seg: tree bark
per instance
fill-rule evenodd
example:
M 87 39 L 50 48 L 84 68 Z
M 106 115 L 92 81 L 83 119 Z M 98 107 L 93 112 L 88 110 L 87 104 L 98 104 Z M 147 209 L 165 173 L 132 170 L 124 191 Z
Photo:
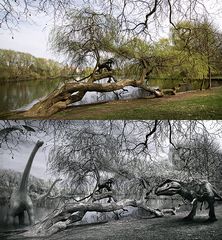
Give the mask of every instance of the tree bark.
M 63 179 L 56 179 L 52 184 L 46 193 L 42 194 L 43 195 L 38 195 L 35 200 L 36 203 L 38 203 L 43 201 L 50 196 L 50 194 L 52 190 L 56 183 L 62 180 Z M 50 198 L 56 198 L 54 197 L 56 196 L 52 197 Z
M 112 198 L 113 200 L 113 201 L 117 202 L 117 200 L 115 196 L 115 192 L 111 191 L 106 191 L 108 192 L 99 193 L 101 194 L 95 193 L 92 195 L 92 200 L 93 202 L 96 201 L 106 198 Z
M 208 70 L 208 82 L 209 80 L 208 88 L 206 89 L 211 89 L 212 83 L 212 77 L 211 68 L 209 65 Z
M 29 237 L 34 236 L 49 236 L 57 232 L 65 229 L 69 226 L 76 222 L 81 220 L 88 211 L 105 212 L 111 212 L 123 209 L 128 206 L 143 208 L 146 211 L 152 213 L 156 217 L 161 217 L 164 215 L 160 212 L 150 208 L 142 201 L 131 200 L 127 199 L 127 200 L 120 201 L 117 203 L 106 204 L 96 203 L 83 203 L 73 204 L 75 203 L 65 205 L 58 210 L 49 215 L 47 218 L 31 227 L 31 229 L 24 233 L 23 232 L 23 236 Z
M 94 91 L 99 92 L 110 92 L 122 89 L 127 86 L 138 87 L 142 88 L 147 91 L 152 93 L 157 97 L 162 97 L 163 95 L 161 91 L 150 88 L 152 87 L 147 87 L 144 83 L 144 79 L 134 80 L 123 80 L 113 83 L 103 83 L 94 82 L 102 79 L 107 78 L 113 77 L 113 72 L 107 72 L 100 74 L 93 74 L 86 80 L 85 78 L 84 82 L 69 82 L 64 84 L 57 89 L 41 100 L 28 110 L 22 114 L 25 117 L 32 117 L 43 118 L 51 116 L 56 113 L 65 109 L 71 104 L 80 101 L 84 96 L 88 92 Z
M 200 86 L 200 90 L 202 91 L 204 86 L 205 80 L 204 75 Z

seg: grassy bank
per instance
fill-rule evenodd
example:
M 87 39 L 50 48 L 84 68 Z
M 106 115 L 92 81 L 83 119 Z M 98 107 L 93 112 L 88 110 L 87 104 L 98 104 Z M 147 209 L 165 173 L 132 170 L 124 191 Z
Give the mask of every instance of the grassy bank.
M 63 112 L 57 114 L 52 118 L 61 119 L 222 119 L 222 87 L 216 88 L 210 90 L 180 93 L 175 96 L 166 96 L 162 98 L 144 99 L 139 99 L 115 101 L 107 103 L 101 104 L 96 104 L 71 108 Z
M 162 98 L 149 98 L 126 100 L 122 100 L 105 103 L 92 104 L 81 106 L 72 107 L 62 112 L 56 114 L 49 118 L 54 119 L 222 119 L 222 87 L 214 88 L 210 90 L 199 91 L 179 93 L 175 96 L 166 96 Z M 17 119 L 25 119 L 21 114 L 7 114 L 0 118 Z

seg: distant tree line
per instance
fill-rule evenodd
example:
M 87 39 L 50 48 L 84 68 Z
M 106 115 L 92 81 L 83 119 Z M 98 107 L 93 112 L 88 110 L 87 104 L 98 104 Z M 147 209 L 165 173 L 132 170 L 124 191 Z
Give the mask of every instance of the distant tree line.
M 45 79 L 57 77 L 73 73 L 75 70 L 74 68 L 70 67 L 49 59 L 39 58 L 35 57 L 30 54 L 11 50 L 0 49 L 0 82 L 18 81 L 22 80 L 33 79 Z

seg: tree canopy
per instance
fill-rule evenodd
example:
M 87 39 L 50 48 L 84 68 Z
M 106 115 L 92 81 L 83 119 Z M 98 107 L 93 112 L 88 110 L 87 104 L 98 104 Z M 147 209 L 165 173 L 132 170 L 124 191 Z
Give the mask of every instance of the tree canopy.
M 66 15 L 70 9 L 81 8 L 86 6 L 99 12 L 115 16 L 121 24 L 124 29 L 131 30 L 138 32 L 145 31 L 148 35 L 151 29 L 150 26 L 154 21 L 159 26 L 167 19 L 172 25 L 182 18 L 194 19 L 198 15 L 211 12 L 205 0 L 197 1 L 199 0 L 168 0 L 160 1 L 156 0 L 147 2 L 142 0 L 134 1 L 127 0 L 122 2 L 118 1 L 101 0 L 97 1 L 78 1 L 74 0 L 56 1 L 52 1 L 48 0 L 44 1 L 39 0 L 37 1 L 33 0 L 29 1 L 25 0 L 23 1 L 17 1 L 13 2 L 5 1 L 0 5 L 1 21 L 1 27 L 14 27 L 24 20 L 29 20 L 32 15 L 45 13 L 48 14 L 52 12 L 55 17 Z M 221 6 L 216 3 L 219 3 L 215 0 L 211 4 L 217 4 L 218 9 L 214 10 L 220 10 Z

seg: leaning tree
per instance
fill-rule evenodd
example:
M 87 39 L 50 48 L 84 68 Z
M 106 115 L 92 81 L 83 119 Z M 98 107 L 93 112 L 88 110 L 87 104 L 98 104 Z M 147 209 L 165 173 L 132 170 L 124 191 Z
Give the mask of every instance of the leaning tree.
M 61 26 L 54 29 L 51 38 L 52 46 L 59 52 L 65 54 L 77 66 L 85 66 L 90 64 L 94 64 L 94 68 L 91 74 L 79 80 L 74 80 L 67 82 L 51 93 L 45 98 L 36 104 L 23 115 L 31 117 L 44 116 L 49 116 L 68 107 L 69 105 L 81 100 L 87 92 L 95 91 L 98 92 L 109 92 L 122 89 L 126 86 L 140 87 L 158 96 L 162 96 L 161 92 L 150 87 L 145 84 L 145 79 L 152 71 L 156 65 L 160 65 L 163 60 L 162 59 L 151 55 L 149 47 L 143 48 L 138 51 L 133 52 L 132 48 L 136 49 L 142 42 L 130 41 L 123 36 L 121 36 L 121 31 L 118 20 L 108 14 L 98 13 L 88 9 L 84 9 L 82 10 L 76 10 L 67 15 L 67 21 Z M 138 65 L 138 75 L 133 79 L 126 79 L 117 81 L 115 77 L 115 71 L 110 69 L 102 71 L 98 71 L 97 68 L 101 62 L 101 58 L 105 58 L 107 56 L 113 56 L 127 60 L 132 65 Z M 103 84 L 99 81 L 103 79 L 109 79 L 109 81 Z M 114 82 L 110 82 L 113 78 Z M 146 54 L 143 53 L 144 49 Z

